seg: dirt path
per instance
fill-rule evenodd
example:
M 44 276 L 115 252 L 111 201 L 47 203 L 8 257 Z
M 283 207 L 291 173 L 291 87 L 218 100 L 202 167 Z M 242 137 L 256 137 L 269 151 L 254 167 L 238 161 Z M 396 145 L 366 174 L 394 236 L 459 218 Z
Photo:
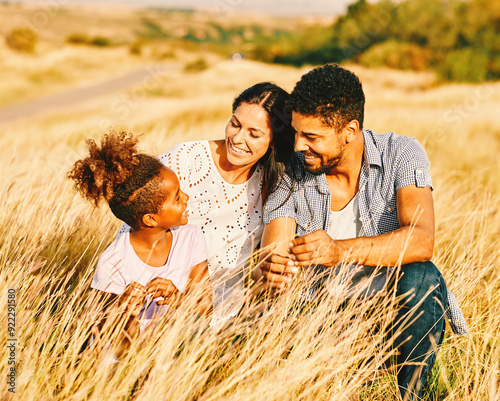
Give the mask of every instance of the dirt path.
M 160 64 L 145 67 L 130 72 L 115 78 L 86 87 L 71 90 L 61 93 L 47 96 L 34 100 L 0 108 L 0 123 L 10 122 L 15 120 L 28 118 L 47 111 L 75 105 L 93 98 L 114 92 L 126 89 L 134 85 L 139 84 L 143 85 L 146 89 L 152 87 L 156 84 L 154 78 L 158 75 L 176 67 L 176 63 Z

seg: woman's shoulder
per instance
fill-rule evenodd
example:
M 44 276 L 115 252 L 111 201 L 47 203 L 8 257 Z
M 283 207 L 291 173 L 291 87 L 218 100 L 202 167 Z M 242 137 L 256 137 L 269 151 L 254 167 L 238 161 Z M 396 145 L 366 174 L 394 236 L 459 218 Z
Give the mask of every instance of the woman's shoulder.
M 209 148 L 208 140 L 202 140 L 200 141 L 190 141 L 181 143 L 176 145 L 166 152 L 158 157 L 161 161 L 166 158 L 171 157 L 183 157 L 181 156 L 187 157 L 192 153 L 196 154 L 202 152 Z
M 210 166 L 210 153 L 208 141 L 191 141 L 179 144 L 158 158 L 166 167 L 172 168 L 181 181 L 189 180 L 192 175 L 199 171 L 203 170 L 203 166 Z

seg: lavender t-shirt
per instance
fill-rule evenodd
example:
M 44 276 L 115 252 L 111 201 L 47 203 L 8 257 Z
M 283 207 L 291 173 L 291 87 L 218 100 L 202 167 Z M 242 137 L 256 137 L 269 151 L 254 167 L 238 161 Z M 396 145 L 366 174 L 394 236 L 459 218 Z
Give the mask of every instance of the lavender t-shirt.
M 91 284 L 91 288 L 114 294 L 121 294 L 130 283 L 135 282 L 145 286 L 153 279 L 159 277 L 170 280 L 180 292 L 185 292 L 190 272 L 193 267 L 207 259 L 207 251 L 204 237 L 200 227 L 192 225 L 185 225 L 171 229 L 172 237 L 172 246 L 165 265 L 160 267 L 149 266 L 138 257 L 130 243 L 130 229 L 116 239 L 101 255 L 97 264 L 97 268 Z M 141 312 L 141 320 L 145 319 L 150 320 L 155 313 L 165 313 L 168 309 L 168 305 L 156 305 L 157 301 L 164 298 L 160 297 L 146 301 Z

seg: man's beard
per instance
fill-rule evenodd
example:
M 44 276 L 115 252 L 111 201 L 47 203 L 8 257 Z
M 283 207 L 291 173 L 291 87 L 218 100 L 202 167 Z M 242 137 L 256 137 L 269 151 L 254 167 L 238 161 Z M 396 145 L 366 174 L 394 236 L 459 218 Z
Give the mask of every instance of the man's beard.
M 340 163 L 343 157 L 344 151 L 342 147 L 339 152 L 336 156 L 328 158 L 327 160 L 323 160 L 322 156 L 315 154 L 311 152 L 303 153 L 304 156 L 314 156 L 320 159 L 322 161 L 318 167 L 314 167 L 309 165 L 305 161 L 304 166 L 305 170 L 309 173 L 317 176 L 328 173 L 331 170 L 337 167 Z

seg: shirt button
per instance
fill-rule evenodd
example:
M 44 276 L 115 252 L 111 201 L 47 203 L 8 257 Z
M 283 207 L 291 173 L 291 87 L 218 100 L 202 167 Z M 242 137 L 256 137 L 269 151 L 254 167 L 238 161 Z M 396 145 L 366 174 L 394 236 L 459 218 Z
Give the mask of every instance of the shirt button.
M 417 169 L 416 172 L 419 176 L 420 175 L 422 174 L 422 170 L 421 169 Z
M 387 209 L 389 212 L 393 210 L 392 209 L 391 207 L 387 207 L 389 208 Z

